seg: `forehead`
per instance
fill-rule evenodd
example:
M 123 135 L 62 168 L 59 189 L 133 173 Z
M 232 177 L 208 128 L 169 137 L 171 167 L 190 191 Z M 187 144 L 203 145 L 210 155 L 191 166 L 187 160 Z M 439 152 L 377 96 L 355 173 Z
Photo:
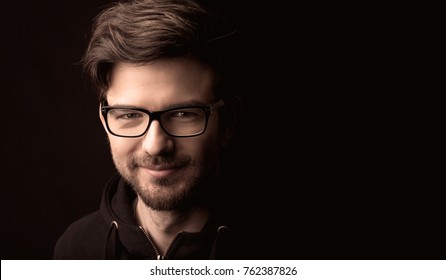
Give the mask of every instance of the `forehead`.
M 207 104 L 214 101 L 214 90 L 215 76 L 213 72 L 208 68 L 194 60 L 182 58 L 177 58 L 158 61 L 154 63 L 140 65 L 124 63 L 119 63 L 114 66 L 110 74 L 109 87 L 107 94 L 107 100 L 110 105 L 126 105 L 144 107 L 150 110 L 159 110 L 176 104 L 185 103 L 200 103 Z

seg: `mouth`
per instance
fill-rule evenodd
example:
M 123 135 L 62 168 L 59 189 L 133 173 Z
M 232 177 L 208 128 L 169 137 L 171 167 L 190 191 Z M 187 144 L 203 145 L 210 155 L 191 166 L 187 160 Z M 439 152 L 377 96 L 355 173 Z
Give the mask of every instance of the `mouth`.
M 166 178 L 166 177 L 170 176 L 176 172 L 177 172 L 183 167 L 179 166 L 170 166 L 157 165 L 153 166 L 141 166 L 141 169 L 147 174 L 151 177 L 158 179 Z

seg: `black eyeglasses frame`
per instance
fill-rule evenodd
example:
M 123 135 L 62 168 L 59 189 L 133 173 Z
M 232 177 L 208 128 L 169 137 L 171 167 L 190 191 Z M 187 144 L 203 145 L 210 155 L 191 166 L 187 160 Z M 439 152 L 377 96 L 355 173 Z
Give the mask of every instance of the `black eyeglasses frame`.
M 211 104 L 205 105 L 183 106 L 171 108 L 163 110 L 157 111 L 152 111 L 142 108 L 138 107 L 126 106 L 108 106 L 106 101 L 101 102 L 101 113 L 105 121 L 106 126 L 109 133 L 115 136 L 129 138 L 137 138 L 143 136 L 148 130 L 153 120 L 157 120 L 165 133 L 170 136 L 179 138 L 194 137 L 203 134 L 206 130 L 209 118 L 213 111 L 223 106 L 224 106 L 224 101 L 225 100 L 221 99 Z M 176 135 L 171 133 L 167 131 L 162 122 L 160 118 L 163 113 L 171 111 L 184 109 L 188 109 L 190 108 L 198 108 L 203 110 L 205 114 L 205 125 L 201 131 L 190 135 Z M 113 109 L 128 109 L 137 111 L 145 113 L 149 115 L 149 122 L 146 128 L 143 133 L 136 135 L 129 136 L 117 134 L 113 132 L 110 128 L 108 123 L 107 116 L 108 112 Z

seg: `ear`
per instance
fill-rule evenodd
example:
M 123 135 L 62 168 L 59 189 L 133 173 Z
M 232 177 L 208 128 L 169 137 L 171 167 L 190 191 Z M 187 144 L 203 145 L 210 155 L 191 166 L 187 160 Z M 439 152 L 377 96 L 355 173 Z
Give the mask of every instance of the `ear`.
M 241 112 L 242 104 L 240 96 L 235 96 L 230 99 L 225 101 L 223 121 L 223 127 L 221 139 L 221 147 L 225 147 L 229 145 L 233 138 L 238 124 Z

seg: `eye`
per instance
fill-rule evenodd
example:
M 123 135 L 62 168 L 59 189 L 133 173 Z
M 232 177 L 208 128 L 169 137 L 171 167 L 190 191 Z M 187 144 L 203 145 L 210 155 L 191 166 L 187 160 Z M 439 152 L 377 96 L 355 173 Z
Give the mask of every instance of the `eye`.
M 170 116 L 170 117 L 183 118 L 189 118 L 197 116 L 198 115 L 194 112 L 188 111 L 174 111 Z
M 109 116 L 116 120 L 133 120 L 137 119 L 144 118 L 144 114 L 141 112 L 133 110 L 123 109 L 113 109 L 109 111 Z
M 141 118 L 143 114 L 137 113 L 131 112 L 133 113 L 127 113 L 120 116 L 117 118 L 126 119 L 132 119 Z
M 183 109 L 173 110 L 166 113 L 163 117 L 164 121 L 179 122 L 192 122 L 199 121 L 202 119 L 203 115 L 203 111 L 199 109 L 195 108 L 185 108 Z

